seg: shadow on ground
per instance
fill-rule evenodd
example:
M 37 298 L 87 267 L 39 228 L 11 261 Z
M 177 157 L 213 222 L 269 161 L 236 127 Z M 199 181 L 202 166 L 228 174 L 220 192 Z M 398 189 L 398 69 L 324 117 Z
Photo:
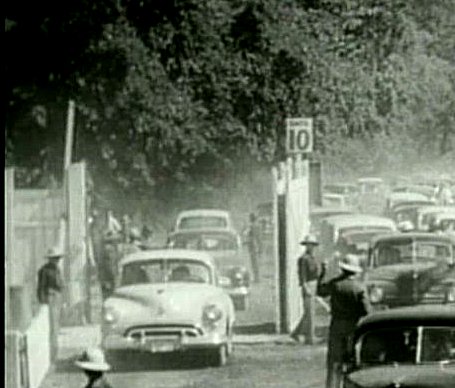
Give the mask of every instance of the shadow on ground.
M 108 356 L 107 360 L 111 366 L 111 373 L 140 372 L 175 370 L 187 370 L 202 369 L 210 367 L 211 354 L 204 352 L 195 352 L 168 354 L 153 354 L 145 352 L 126 351 L 119 354 Z M 75 364 L 76 356 L 57 361 L 55 368 L 56 372 L 61 373 L 81 373 L 81 371 Z
M 272 322 L 265 322 L 267 323 L 253 324 L 249 325 L 247 324 L 236 326 L 234 328 L 234 333 L 239 335 L 258 334 L 272 334 L 276 333 L 276 328 L 274 323 Z

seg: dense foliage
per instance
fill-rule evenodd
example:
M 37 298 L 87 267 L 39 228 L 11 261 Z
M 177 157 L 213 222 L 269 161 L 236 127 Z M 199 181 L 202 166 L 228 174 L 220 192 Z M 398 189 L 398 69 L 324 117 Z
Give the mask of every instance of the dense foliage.
M 112 185 L 125 193 L 153 193 L 159 198 L 198 186 L 209 190 L 222 182 L 240 166 L 251 166 L 250 160 L 269 165 L 284 157 L 284 118 L 291 116 L 313 116 L 319 154 L 342 154 L 348 138 L 362 143 L 399 141 L 394 151 L 403 153 L 403 144 L 433 155 L 455 153 L 452 140 L 455 126 L 455 4 L 450 0 L 427 1 L 423 0 L 140 0 L 75 0 L 61 2 L 18 0 L 8 2 L 5 21 L 7 98 L 6 103 L 6 162 L 19 167 L 21 185 L 45 184 L 50 175 L 61 177 L 67 100 L 73 98 L 77 105 L 75 159 L 87 159 L 99 186 Z

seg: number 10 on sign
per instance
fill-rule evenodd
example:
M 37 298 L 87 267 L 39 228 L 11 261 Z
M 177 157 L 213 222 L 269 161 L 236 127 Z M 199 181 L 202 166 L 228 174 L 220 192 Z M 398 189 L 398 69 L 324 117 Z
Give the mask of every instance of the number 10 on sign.
M 312 118 L 290 118 L 286 120 L 286 150 L 288 154 L 297 153 L 308 153 L 313 151 L 313 123 Z

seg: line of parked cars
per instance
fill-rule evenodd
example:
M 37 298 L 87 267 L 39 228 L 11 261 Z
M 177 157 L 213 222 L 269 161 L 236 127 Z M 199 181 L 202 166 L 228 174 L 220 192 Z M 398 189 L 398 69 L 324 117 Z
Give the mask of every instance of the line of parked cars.
M 356 181 L 359 187 L 355 197 L 360 202 L 347 207 L 347 202 L 340 201 L 340 205 L 313 209 L 311 213 L 311 224 L 314 232 L 318 233 L 323 257 L 330 258 L 331 276 L 335 275 L 337 259 L 345 253 L 359 254 L 364 269 L 363 276 L 375 312 L 360 321 L 352 343 L 346 351 L 348 356 L 344 368 L 343 388 L 360 387 L 420 387 L 455 387 L 455 205 L 438 205 L 434 195 L 437 182 L 424 181 L 402 182 L 390 188 L 382 180 L 367 178 Z M 373 199 L 367 198 L 370 192 Z

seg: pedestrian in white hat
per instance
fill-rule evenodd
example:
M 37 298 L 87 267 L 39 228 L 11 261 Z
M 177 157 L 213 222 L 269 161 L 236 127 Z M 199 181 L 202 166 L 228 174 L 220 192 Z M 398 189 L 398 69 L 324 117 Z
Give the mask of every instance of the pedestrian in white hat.
M 317 290 L 317 294 L 322 297 L 330 297 L 331 315 L 331 321 L 329 329 L 329 334 L 327 360 L 327 371 L 326 388 L 338 387 L 341 381 L 342 371 L 342 366 L 345 361 L 346 356 L 345 352 L 352 338 L 356 326 L 359 320 L 371 311 L 371 307 L 366 290 L 365 286 L 356 276 L 362 272 L 359 256 L 348 254 L 343 257 L 339 263 L 339 268 L 342 270 L 340 275 L 328 281 L 323 280 L 325 274 L 326 262 L 322 267 L 322 271 L 318 281 Z
M 113 388 L 105 379 L 103 374 L 111 369 L 110 365 L 106 362 L 104 353 L 101 349 L 97 348 L 90 348 L 85 350 L 79 358 L 75 363 L 78 367 L 82 369 L 88 378 L 88 382 L 85 388 Z

